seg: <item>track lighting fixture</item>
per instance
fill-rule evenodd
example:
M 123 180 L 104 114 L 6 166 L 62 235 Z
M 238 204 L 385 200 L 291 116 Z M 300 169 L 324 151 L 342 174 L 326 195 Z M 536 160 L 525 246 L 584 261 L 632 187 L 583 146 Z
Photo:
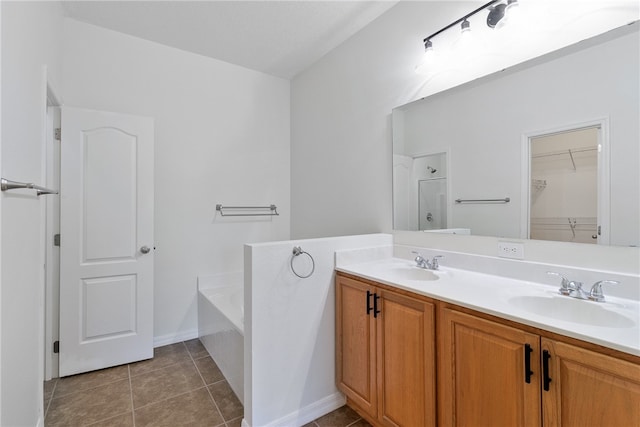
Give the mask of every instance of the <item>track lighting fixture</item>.
M 490 7 L 486 22 L 490 28 L 495 28 L 502 19 L 504 18 L 507 6 L 506 4 L 502 3 L 492 7 Z
M 425 42 L 425 53 L 432 52 L 433 50 L 433 45 L 431 41 L 427 39 L 423 42 Z
M 455 25 L 460 24 L 461 31 L 461 35 L 466 38 L 471 32 L 471 25 L 468 19 L 482 11 L 489 10 L 486 20 L 487 26 L 491 28 L 500 28 L 504 23 L 506 17 L 512 14 L 519 8 L 518 4 L 518 0 L 494 0 L 485 4 L 427 37 L 423 39 L 425 50 L 425 54 L 433 54 L 434 48 L 433 39 L 437 36 Z M 417 72 L 424 70 L 424 63 L 415 68 Z
M 520 6 L 518 0 L 508 0 L 507 5 L 505 12 L 506 16 L 510 22 L 515 21 L 516 17 L 520 15 Z
M 471 30 L 469 21 L 466 18 L 461 24 L 461 34 L 466 34 L 470 33 Z

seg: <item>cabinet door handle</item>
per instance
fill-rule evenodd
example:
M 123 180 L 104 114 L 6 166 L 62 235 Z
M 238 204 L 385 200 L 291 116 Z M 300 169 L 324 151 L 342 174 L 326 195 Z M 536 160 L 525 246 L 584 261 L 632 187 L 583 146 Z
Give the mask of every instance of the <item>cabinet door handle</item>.
M 373 307 L 374 313 L 374 318 L 377 318 L 377 315 L 382 312 L 379 310 L 378 309 L 378 301 L 380 298 L 381 297 L 376 294 L 378 293 L 375 293 L 373 294 L 374 298 L 374 309 Z
M 367 294 L 366 309 L 366 314 L 369 315 L 372 310 L 371 304 L 370 300 L 373 295 L 369 290 L 367 290 Z
M 552 381 L 552 380 L 549 375 L 549 361 L 551 357 L 549 351 L 545 350 L 543 352 L 543 387 L 544 391 L 549 391 L 549 385 Z
M 525 349 L 524 354 L 525 382 L 527 383 L 531 383 L 531 377 L 534 373 L 531 369 L 531 354 L 533 350 L 530 344 L 525 344 L 524 349 Z

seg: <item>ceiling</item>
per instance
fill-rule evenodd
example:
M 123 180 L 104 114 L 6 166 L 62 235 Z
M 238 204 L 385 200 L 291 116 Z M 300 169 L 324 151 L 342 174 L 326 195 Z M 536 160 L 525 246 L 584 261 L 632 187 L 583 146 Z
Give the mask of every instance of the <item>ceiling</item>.
M 319 1 L 304 0 L 266 1 L 195 1 L 175 0 L 171 1 L 63 1 L 64 12 L 70 18 L 187 51 L 199 54 L 276 76 L 289 79 L 301 72 L 392 7 L 398 1 L 345 1 L 341 0 Z

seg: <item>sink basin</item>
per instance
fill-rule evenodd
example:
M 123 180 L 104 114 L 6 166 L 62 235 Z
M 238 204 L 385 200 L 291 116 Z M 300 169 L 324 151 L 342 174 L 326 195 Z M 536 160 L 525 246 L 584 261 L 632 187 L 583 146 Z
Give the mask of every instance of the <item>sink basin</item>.
M 569 297 L 555 296 L 517 296 L 509 299 L 509 303 L 527 312 L 560 320 L 565 321 L 602 327 L 619 328 L 629 328 L 633 327 L 637 324 L 633 319 L 622 314 L 608 309 L 601 303 L 596 303 L 584 300 L 580 300 Z
M 416 267 L 408 267 L 404 268 L 394 268 L 390 269 L 390 274 L 395 278 L 400 280 L 423 281 L 430 281 L 437 280 L 438 276 L 429 270 Z

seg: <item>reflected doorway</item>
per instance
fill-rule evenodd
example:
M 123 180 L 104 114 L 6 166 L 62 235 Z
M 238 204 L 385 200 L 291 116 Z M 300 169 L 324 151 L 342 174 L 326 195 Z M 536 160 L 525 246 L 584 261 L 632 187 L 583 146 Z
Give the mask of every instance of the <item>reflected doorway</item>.
M 596 124 L 529 136 L 529 163 L 530 171 L 528 237 L 532 239 L 595 244 L 600 243 L 602 230 L 600 214 L 603 197 L 601 193 L 603 175 L 602 142 L 602 124 Z

